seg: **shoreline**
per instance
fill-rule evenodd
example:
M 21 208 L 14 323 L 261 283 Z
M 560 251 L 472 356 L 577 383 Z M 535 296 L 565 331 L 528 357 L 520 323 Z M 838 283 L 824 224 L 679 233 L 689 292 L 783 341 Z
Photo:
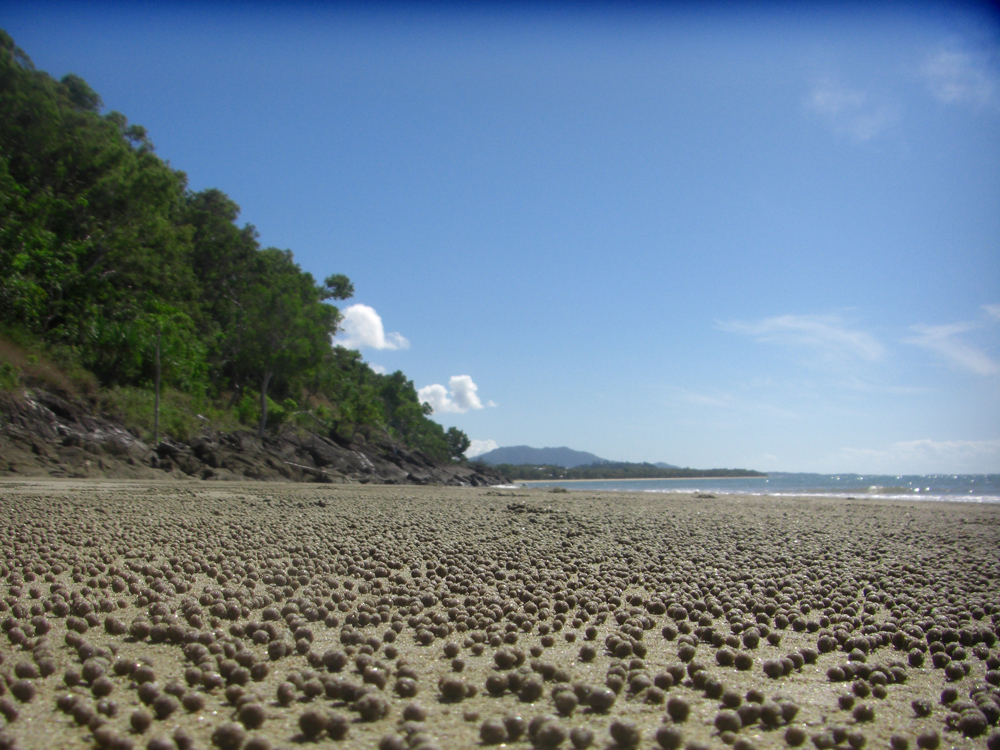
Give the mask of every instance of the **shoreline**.
M 568 490 L 615 493 L 626 492 L 663 494 L 686 494 L 708 492 L 723 495 L 762 495 L 884 500 L 889 499 L 1000 504 L 1000 477 L 985 475 L 944 476 L 830 475 L 789 475 L 777 473 L 763 477 L 748 475 L 725 477 L 688 477 L 612 479 L 514 479 L 516 486 L 538 489 L 562 487 Z
M 557 482 L 576 483 L 582 482 L 645 481 L 688 481 L 707 480 L 730 479 L 738 480 L 755 479 L 768 479 L 768 476 L 736 475 L 731 476 L 680 477 L 657 477 L 635 478 L 613 478 L 591 479 L 558 479 L 536 480 L 511 480 L 512 482 L 524 484 L 532 484 Z

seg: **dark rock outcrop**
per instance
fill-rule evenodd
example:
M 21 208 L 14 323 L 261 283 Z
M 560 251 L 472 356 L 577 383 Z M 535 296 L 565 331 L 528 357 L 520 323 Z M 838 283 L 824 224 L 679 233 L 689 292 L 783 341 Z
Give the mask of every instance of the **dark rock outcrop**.
M 84 401 L 70 401 L 44 390 L 0 395 L 0 477 L 56 477 L 79 478 L 313 482 L 324 483 L 434 484 L 458 486 L 484 486 L 506 483 L 505 477 L 487 468 L 440 462 L 421 452 L 386 443 L 370 442 L 359 436 L 354 442 L 334 441 L 318 434 L 287 430 L 261 438 L 247 430 L 231 433 L 207 431 L 184 442 L 166 437 L 155 446 L 146 445 L 139 437 L 107 417 L 93 415 Z

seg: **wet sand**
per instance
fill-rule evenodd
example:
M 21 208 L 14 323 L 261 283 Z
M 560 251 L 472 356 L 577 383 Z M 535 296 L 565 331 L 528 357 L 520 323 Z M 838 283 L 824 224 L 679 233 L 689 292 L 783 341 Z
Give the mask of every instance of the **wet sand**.
M 28 481 L 0 483 L 3 710 L 1 737 L 20 748 L 164 747 L 224 747 L 218 728 L 244 713 L 244 739 L 231 747 L 460 748 L 480 746 L 483 722 L 517 714 L 527 721 L 550 714 L 534 744 L 572 748 L 571 729 L 589 729 L 596 748 L 627 747 L 633 729 L 642 748 L 656 748 L 661 726 L 677 726 L 683 747 L 783 748 L 792 745 L 882 748 L 939 737 L 940 747 L 983 748 L 995 727 L 994 700 L 1000 614 L 1000 506 L 809 498 L 630 494 L 509 489 Z M 309 711 L 343 716 L 349 729 L 341 740 L 305 737 L 301 717 Z M 150 727 L 138 733 L 130 726 L 136 710 L 150 714 Z M 419 703 L 425 720 L 403 723 L 404 709 Z M 689 706 L 685 721 L 671 720 L 667 702 Z M 598 694 L 606 684 L 618 693 L 605 712 Z M 746 671 L 727 663 L 726 653 L 753 661 Z M 754 719 L 758 698 L 776 720 Z M 854 678 L 841 681 L 832 668 L 853 666 Z M 916 716 L 914 700 L 929 702 L 930 716 Z M 527 733 L 507 746 L 531 747 Z M 990 726 L 978 734 L 977 711 Z M 943 690 L 956 695 L 943 706 Z

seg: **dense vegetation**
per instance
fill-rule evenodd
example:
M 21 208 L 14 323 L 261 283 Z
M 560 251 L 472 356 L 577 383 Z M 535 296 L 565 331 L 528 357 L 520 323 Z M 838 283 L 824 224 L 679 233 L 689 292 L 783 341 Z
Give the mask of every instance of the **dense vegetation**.
M 38 70 L 4 30 L 0 32 L 0 386 L 9 387 L 44 370 L 66 382 L 90 382 L 103 401 L 131 411 L 151 411 L 150 389 L 158 376 L 166 392 L 165 406 L 183 404 L 209 418 L 255 426 L 261 432 L 290 421 L 339 439 L 354 439 L 359 432 L 424 450 L 437 458 L 461 457 L 469 438 L 454 427 L 447 431 L 429 418 L 430 407 L 419 402 L 413 383 L 400 372 L 378 375 L 363 362 L 359 354 L 330 344 L 341 317 L 331 300 L 348 300 L 355 292 L 348 277 L 334 273 L 320 282 L 296 264 L 290 251 L 261 246 L 254 227 L 236 224 L 240 207 L 220 190 L 189 191 L 185 176 L 158 157 L 145 129 L 117 112 L 102 113 L 102 98 L 75 74 L 57 80 Z
M 701 470 L 686 468 L 664 469 L 649 463 L 610 462 L 593 464 L 569 468 L 552 465 L 518 465 L 502 464 L 494 467 L 501 473 L 513 480 L 536 480 L 540 481 L 566 479 L 591 480 L 604 479 L 645 479 L 658 478 L 669 479 L 692 478 L 745 477 L 761 477 L 767 475 L 756 471 L 740 469 L 717 469 Z

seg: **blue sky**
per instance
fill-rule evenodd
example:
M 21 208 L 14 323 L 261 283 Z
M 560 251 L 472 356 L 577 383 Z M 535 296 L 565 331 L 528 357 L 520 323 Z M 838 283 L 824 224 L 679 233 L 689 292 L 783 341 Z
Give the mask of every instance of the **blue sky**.
M 379 368 L 402 369 L 436 408 L 439 421 L 465 430 L 477 445 L 570 446 L 612 459 L 662 461 L 688 466 L 861 473 L 1000 472 L 1000 20 L 976 4 L 739 3 L 654 5 L 489 4 L 51 4 L 0 4 L 0 23 L 43 71 L 83 76 L 112 108 L 147 128 L 160 156 L 188 174 L 191 189 L 220 188 L 238 202 L 266 245 L 287 248 L 317 277 L 346 272 L 357 286 L 341 338 Z

